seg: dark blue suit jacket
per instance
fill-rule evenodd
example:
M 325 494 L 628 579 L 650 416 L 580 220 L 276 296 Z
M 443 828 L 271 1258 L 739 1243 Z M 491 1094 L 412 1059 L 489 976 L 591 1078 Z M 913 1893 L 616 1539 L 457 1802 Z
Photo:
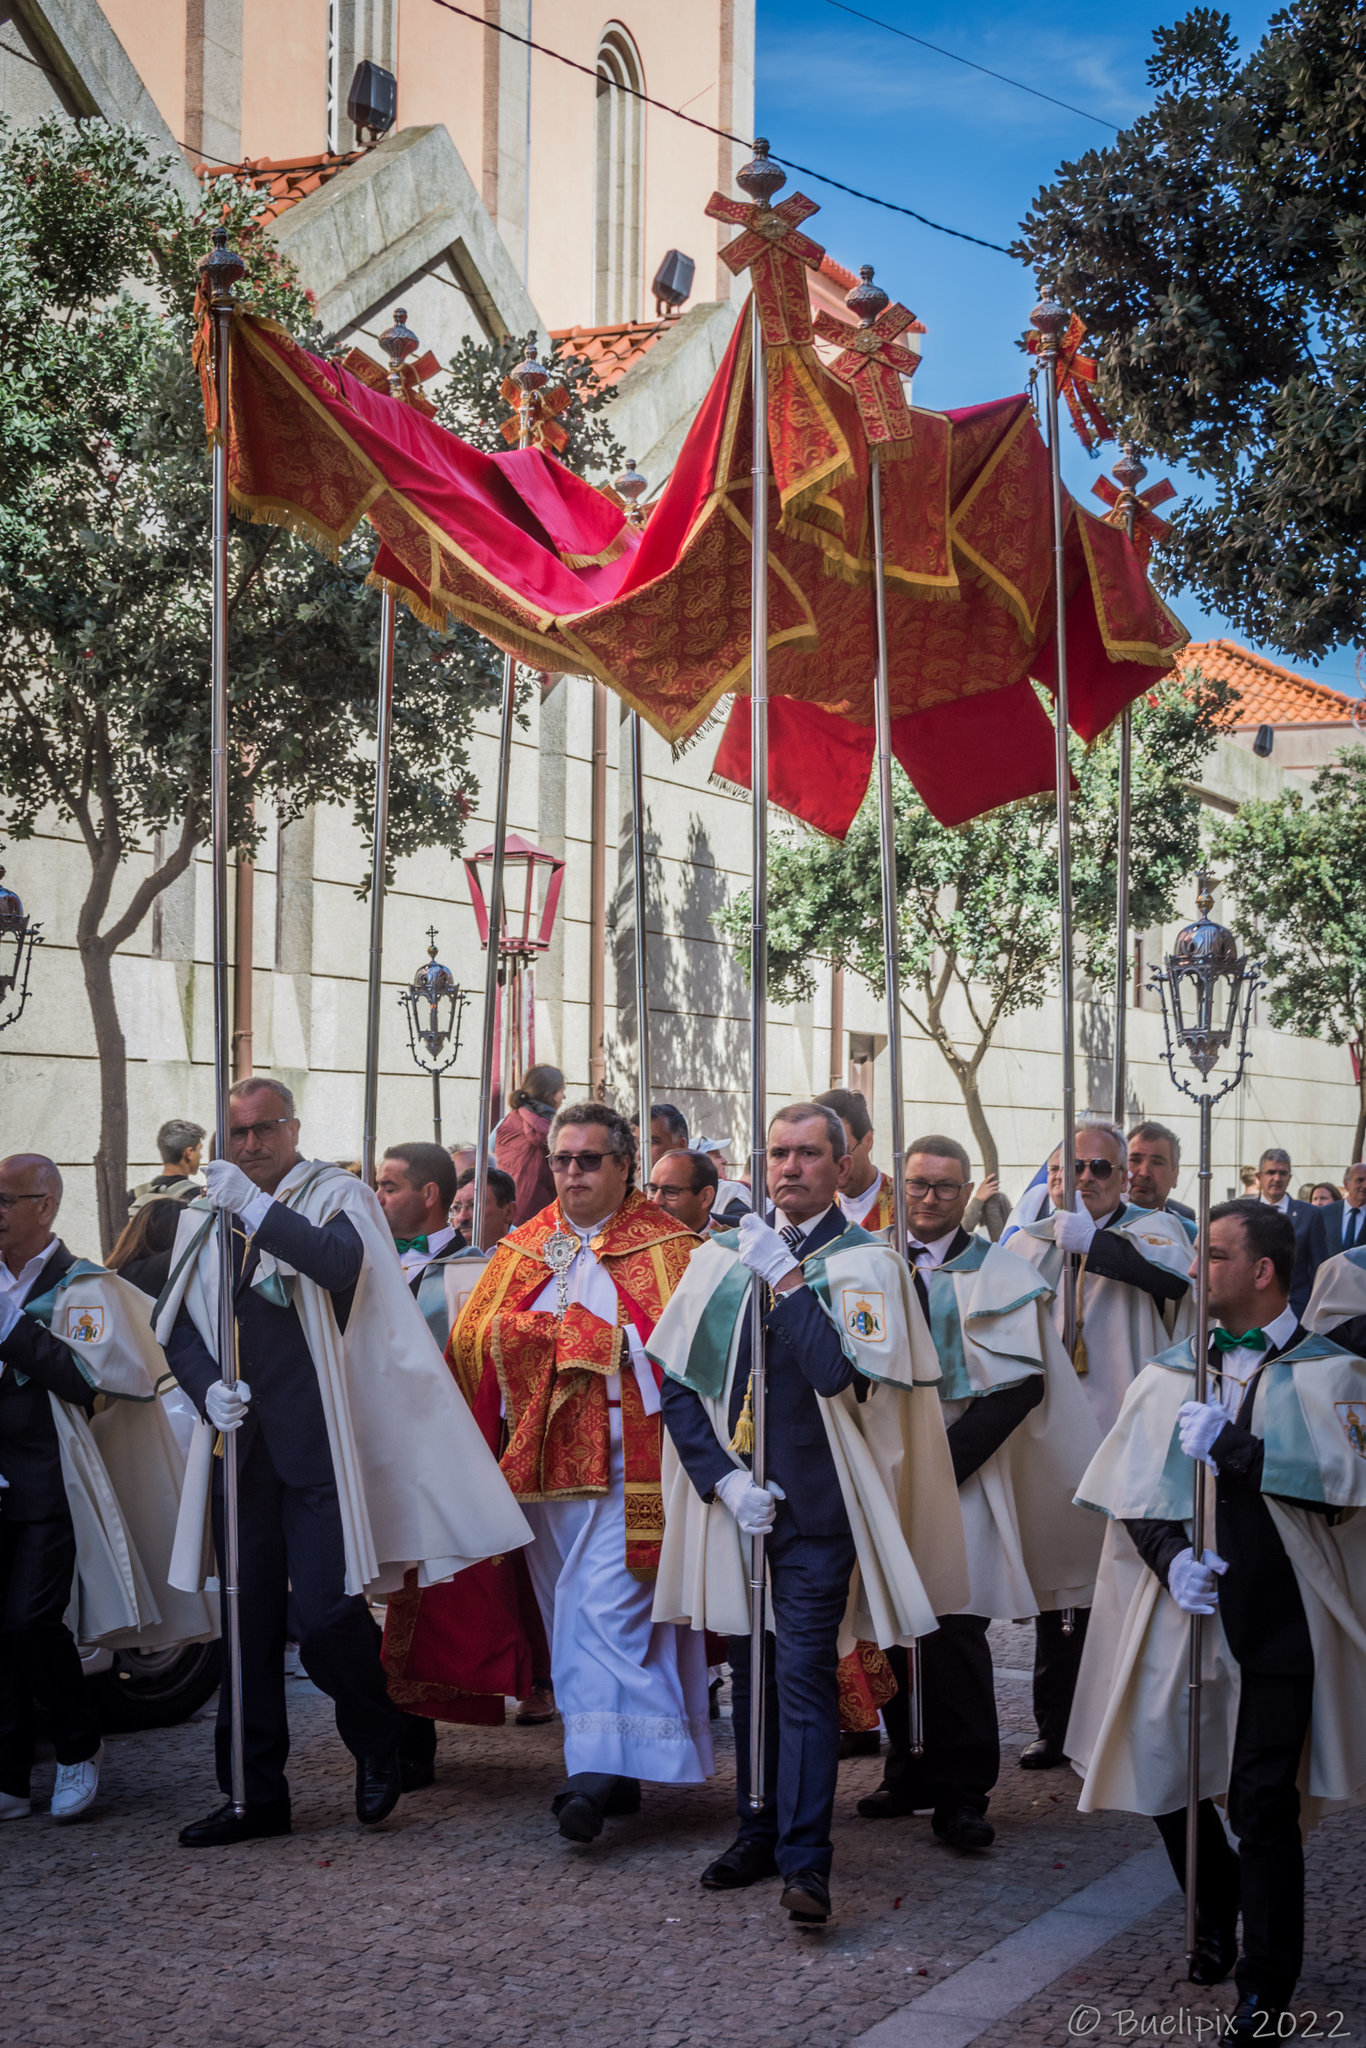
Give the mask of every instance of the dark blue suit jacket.
M 1341 1199 L 1316 1211 L 1320 1220 L 1323 1238 L 1321 1257 L 1325 1258 L 1339 1255 L 1345 1248 L 1366 1249 L 1366 1218 L 1360 1226 L 1361 1234 L 1353 1239 L 1351 1247 L 1345 1247 L 1343 1240 L 1344 1217 L 1350 1212 L 1355 1218 L 1357 1211 L 1348 1212 L 1346 1202 Z
M 69 1513 L 59 1445 L 49 1393 L 90 1413 L 94 1404 L 94 1392 L 81 1373 L 71 1347 L 56 1338 L 35 1318 L 23 1313 L 8 1337 L 0 1342 L 0 1358 L 6 1369 L 0 1375 L 0 1471 L 10 1484 L 0 1495 L 0 1511 L 10 1520 L 32 1521 L 64 1516 Z M 75 1263 L 75 1257 L 59 1239 L 38 1277 L 26 1292 L 25 1300 L 41 1299 Z
M 340 1214 L 320 1228 L 275 1201 L 262 1221 L 244 1263 L 245 1240 L 240 1219 L 233 1217 L 235 1296 L 239 1341 L 239 1371 L 251 1390 L 251 1404 L 237 1441 L 242 1460 L 259 1430 L 279 1479 L 289 1486 L 301 1487 L 329 1483 L 334 1475 L 317 1374 L 296 1308 L 275 1306 L 250 1290 L 262 1249 L 282 1259 L 331 1293 L 339 1323 L 344 1329 L 364 1258 L 362 1240 L 349 1220 Z M 206 1391 L 221 1375 L 185 1308 L 181 1309 L 166 1348 L 167 1360 L 177 1380 L 203 1414 Z
M 849 1524 L 816 1395 L 837 1395 L 855 1379 L 854 1368 L 844 1354 L 836 1329 L 810 1289 L 802 1286 L 779 1298 L 767 1314 L 767 1477 L 783 1487 L 787 1499 L 778 1505 L 778 1520 L 805 1537 L 849 1536 Z M 663 1419 L 689 1477 L 701 1498 L 709 1500 L 717 1483 L 735 1465 L 719 1442 L 702 1403 L 692 1390 L 666 1377 L 661 1392 Z M 732 1434 L 742 1408 L 751 1370 L 751 1323 L 747 1301 L 729 1410 Z M 850 1227 L 843 1214 L 833 1207 L 802 1243 L 804 1257 L 835 1240 Z
M 1291 1196 L 1288 1200 L 1288 1214 L 1295 1231 L 1295 1259 L 1289 1294 L 1289 1303 L 1299 1317 L 1307 1305 L 1318 1268 L 1327 1255 L 1323 1217 L 1326 1212 Z

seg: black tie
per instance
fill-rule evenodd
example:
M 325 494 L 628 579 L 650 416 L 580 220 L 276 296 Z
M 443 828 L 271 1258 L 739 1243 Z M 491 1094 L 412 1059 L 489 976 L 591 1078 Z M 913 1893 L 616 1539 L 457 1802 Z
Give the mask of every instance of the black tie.
M 1348 1208 L 1345 1217 L 1345 1226 L 1343 1232 L 1343 1250 L 1355 1248 L 1358 1239 L 1362 1215 L 1366 1213 L 1366 1207 Z
M 779 1234 L 791 1250 L 799 1252 L 805 1234 L 801 1228 L 792 1223 L 783 1227 Z
M 928 1248 L 911 1240 L 907 1246 L 907 1252 L 912 1271 L 913 1284 L 922 1310 L 928 1322 L 930 1313 L 928 1290 L 924 1276 L 916 1261 L 919 1254 Z

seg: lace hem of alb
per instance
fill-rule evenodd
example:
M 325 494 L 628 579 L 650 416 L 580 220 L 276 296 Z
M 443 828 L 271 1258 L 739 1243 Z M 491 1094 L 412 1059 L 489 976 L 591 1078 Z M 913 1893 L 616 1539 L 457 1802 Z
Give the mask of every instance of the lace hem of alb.
M 705 1719 L 681 1716 L 622 1715 L 601 1711 L 567 1714 L 561 1716 L 565 1736 L 578 1735 L 610 1734 L 634 1741 L 665 1744 L 697 1743 L 707 1726 Z

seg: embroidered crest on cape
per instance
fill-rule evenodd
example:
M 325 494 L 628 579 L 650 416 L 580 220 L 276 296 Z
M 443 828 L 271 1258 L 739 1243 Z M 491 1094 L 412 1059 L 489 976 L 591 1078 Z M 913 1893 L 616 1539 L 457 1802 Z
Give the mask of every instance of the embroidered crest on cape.
M 1348 1441 L 1356 1456 L 1366 1459 L 1366 1402 L 1349 1402 L 1335 1402 L 1335 1410 Z
M 78 1308 L 68 1308 L 66 1313 L 67 1323 L 66 1335 L 69 1341 L 90 1344 L 100 1342 L 104 1331 L 104 1309 L 99 1306 Z
M 840 1292 L 844 1325 L 851 1334 L 868 1343 L 881 1343 L 886 1341 L 885 1305 L 883 1293 L 856 1289 L 845 1289 Z

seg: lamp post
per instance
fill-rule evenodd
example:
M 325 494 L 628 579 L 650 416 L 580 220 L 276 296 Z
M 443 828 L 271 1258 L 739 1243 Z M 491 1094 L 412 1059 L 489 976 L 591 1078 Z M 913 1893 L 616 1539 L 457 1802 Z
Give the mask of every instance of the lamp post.
M 458 1058 L 462 1020 L 468 997 L 446 966 L 437 960 L 436 929 L 430 926 L 428 958 L 398 999 L 405 1012 L 411 1055 L 420 1069 L 432 1075 L 434 1143 L 442 1144 L 440 1078 Z
M 516 1086 L 526 1068 L 534 1063 L 534 960 L 549 950 L 563 884 L 565 861 L 512 832 L 463 861 L 481 945 L 490 953 L 488 984 L 493 993 L 485 1039 L 488 1062 L 485 1083 L 491 1100 L 499 1094 L 503 1081 L 498 1029 L 504 987 L 510 1027 L 508 1084 Z M 498 919 L 495 945 L 489 945 L 495 905 Z M 481 1142 L 486 1154 L 489 1125 L 481 1127 Z M 488 869 L 490 883 L 487 897 L 480 870 Z M 522 1024 L 524 1010 L 528 1016 L 524 1043 Z
M 1248 1056 L 1247 1044 L 1253 998 L 1262 981 L 1258 966 L 1243 955 L 1233 934 L 1210 919 L 1213 896 L 1209 873 L 1201 873 L 1197 901 L 1201 917 L 1181 931 L 1172 951 L 1148 983 L 1161 995 L 1166 1061 L 1175 1086 L 1198 1105 L 1200 1123 L 1194 1400 L 1203 1404 L 1207 1397 L 1209 1329 L 1209 1229 L 1211 1176 L 1211 1120 L 1213 1107 L 1241 1084 Z M 1187 1694 L 1188 1718 L 1185 1911 L 1185 1938 L 1188 1955 L 1196 1942 L 1197 1854 L 1202 1684 L 1202 1616 L 1190 1616 Z M 1202 1459 L 1193 1463 L 1192 1549 L 1197 1558 L 1203 1554 L 1207 1471 Z M 1183 1052 L 1205 1085 L 1223 1052 L 1236 1049 L 1236 1068 L 1217 1086 L 1194 1086 L 1177 1070 L 1176 1055 Z
M 41 926 L 30 919 L 17 892 L 3 886 L 4 868 L 0 865 L 0 1006 L 8 1002 L 13 1005 L 0 1016 L 0 1031 L 18 1021 L 26 1006 L 34 946 L 42 943 Z

